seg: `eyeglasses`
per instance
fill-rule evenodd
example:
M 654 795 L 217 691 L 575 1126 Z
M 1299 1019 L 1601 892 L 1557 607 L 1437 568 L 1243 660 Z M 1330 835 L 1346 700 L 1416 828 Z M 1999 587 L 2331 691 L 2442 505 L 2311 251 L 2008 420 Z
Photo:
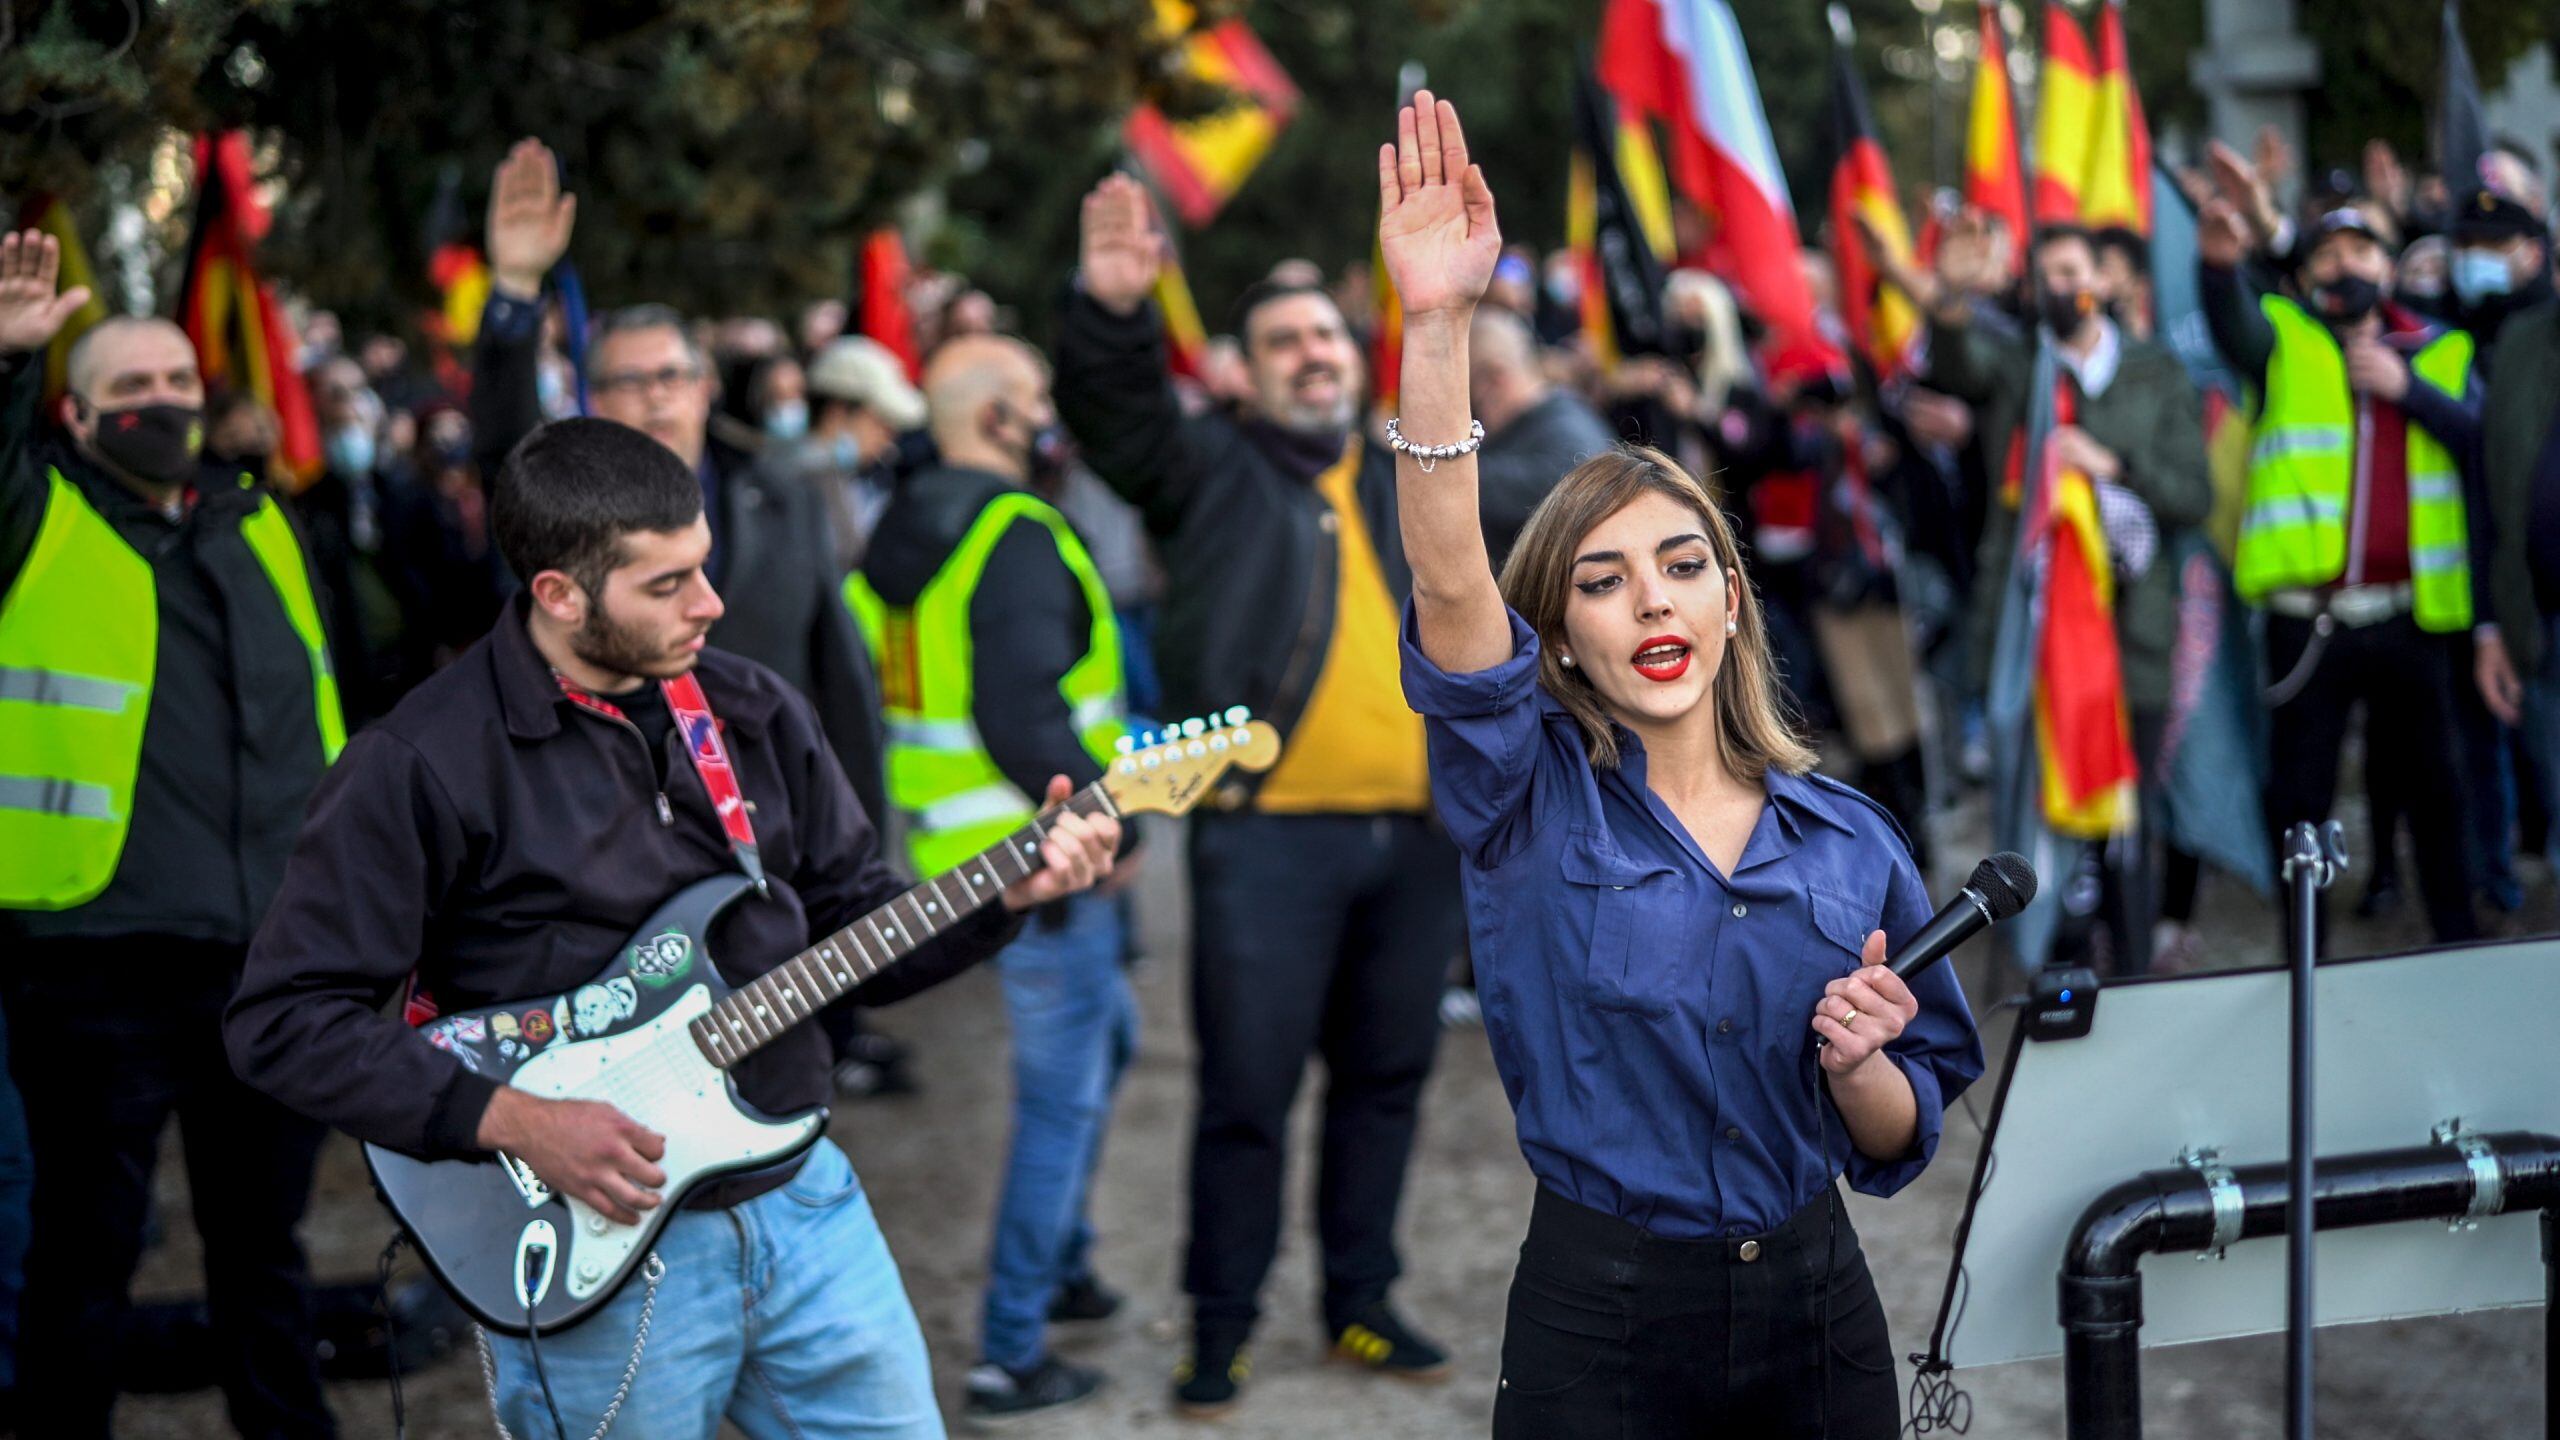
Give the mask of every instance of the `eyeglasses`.
M 699 379 L 701 372 L 698 367 L 687 365 L 670 365 L 651 371 L 622 371 L 597 376 L 592 383 L 593 389 L 600 393 L 644 392 L 652 388 L 673 388 Z

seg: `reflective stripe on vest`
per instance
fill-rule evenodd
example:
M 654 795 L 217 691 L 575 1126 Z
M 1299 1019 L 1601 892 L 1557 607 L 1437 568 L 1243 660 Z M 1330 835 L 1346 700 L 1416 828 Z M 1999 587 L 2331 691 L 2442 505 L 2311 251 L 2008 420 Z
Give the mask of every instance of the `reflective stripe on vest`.
M 63 909 L 91 900 L 111 882 L 125 843 L 157 660 L 157 590 L 150 567 L 63 475 L 50 473 L 45 511 L 26 561 L 0 603 L 0 908 Z M 272 499 L 265 499 L 241 527 L 299 638 L 313 652 L 316 720 L 326 758 L 334 758 L 345 737 L 317 607 L 293 532 Z
M 2348 566 L 2348 515 L 2355 468 L 2351 440 L 2355 411 L 2340 345 L 2326 328 L 2289 300 L 2269 295 L 2260 304 L 2276 335 L 2250 462 L 2247 499 L 2235 561 L 2235 585 L 2253 603 L 2280 589 L 2324 587 L 2343 580 Z M 2464 508 L 2457 468 L 2449 451 L 2423 427 L 2411 420 L 2403 426 L 2409 505 L 2408 539 L 2416 618 L 2425 630 L 2448 633 L 2470 627 L 2471 607 Z M 2450 395 L 2463 395 L 2471 367 L 2472 343 L 2464 332 L 2450 331 L 2421 349 L 2411 361 L 2412 373 Z
M 846 580 L 845 596 L 872 650 L 883 694 L 889 801 L 905 821 L 909 856 L 919 874 L 933 875 L 954 867 L 1029 821 L 1035 811 L 1031 798 L 1007 781 L 987 751 L 974 719 L 973 654 L 969 607 L 995 545 L 1016 520 L 1028 519 L 1046 527 L 1083 595 L 1091 622 L 1087 650 L 1059 683 L 1079 739 L 1096 763 L 1107 763 L 1124 732 L 1121 653 L 1116 619 L 1099 573 L 1062 514 L 1029 493 L 1010 492 L 991 499 L 911 606 L 890 607 L 858 571 Z

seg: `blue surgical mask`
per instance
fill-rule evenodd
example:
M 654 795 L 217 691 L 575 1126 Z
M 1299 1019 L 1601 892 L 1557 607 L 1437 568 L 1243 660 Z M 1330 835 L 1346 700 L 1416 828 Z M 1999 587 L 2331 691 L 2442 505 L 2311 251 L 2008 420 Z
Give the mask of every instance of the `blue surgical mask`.
M 857 468 L 861 459 L 861 448 L 859 440 L 851 434 L 839 434 L 830 441 L 829 457 L 833 468 L 840 472 L 850 472 Z
M 805 401 L 792 400 L 778 403 L 764 417 L 764 429 L 770 438 L 787 441 L 796 440 L 807 434 L 809 415 Z
M 2453 252 L 2449 273 L 2451 286 L 2465 304 L 2476 304 L 2486 298 L 2510 294 L 2513 288 L 2513 280 L 2506 256 L 2499 251 L 2480 249 L 2464 249 Z
M 371 474 L 376 458 L 375 440 L 369 428 L 358 425 L 345 427 L 331 433 L 326 442 L 327 458 L 331 469 L 343 475 L 360 476 Z

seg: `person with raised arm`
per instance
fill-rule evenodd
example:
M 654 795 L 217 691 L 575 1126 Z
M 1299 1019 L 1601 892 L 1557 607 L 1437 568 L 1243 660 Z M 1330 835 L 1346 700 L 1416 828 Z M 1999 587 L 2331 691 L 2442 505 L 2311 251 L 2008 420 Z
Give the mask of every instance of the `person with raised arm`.
M 1900 1418 L 1885 1314 L 1834 1185 L 1886 1197 L 1916 1178 L 1936 1150 L 1946 1104 L 1981 1073 L 1984 1059 L 1960 987 L 1943 966 L 1904 984 L 1881 963 L 1932 911 L 1906 840 L 1880 806 L 1821 775 L 1782 709 L 1761 615 L 1728 523 L 1699 482 L 1657 451 L 1622 447 L 1577 466 L 1532 517 L 1496 581 L 1481 528 L 1468 382 L 1468 324 L 1500 250 L 1493 197 L 1450 104 L 1420 91 L 1379 156 L 1381 253 L 1406 307 L 1396 493 L 1413 587 L 1401 642 L 1405 694 L 1426 722 L 1435 808 L 1457 843 L 1488 1036 L 1538 1188 L 1508 1307 L 1492 1432 L 1498 1437 L 1792 1436 L 1893 1437 Z

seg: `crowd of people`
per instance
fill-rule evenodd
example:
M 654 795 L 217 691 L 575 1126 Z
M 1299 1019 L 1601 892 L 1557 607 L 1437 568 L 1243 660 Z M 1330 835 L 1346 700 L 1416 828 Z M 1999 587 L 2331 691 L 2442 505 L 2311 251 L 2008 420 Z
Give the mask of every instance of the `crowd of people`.
M 2560 854 L 2560 326 L 2543 177 L 2511 148 L 2470 176 L 2411 177 L 2387 154 L 2297 183 L 2279 146 L 2193 171 L 2199 305 L 2231 394 L 2159 335 L 2150 249 L 2133 234 L 1951 213 L 1932 255 L 1882 265 L 1925 320 L 1908 367 L 1880 380 L 1839 357 L 1764 363 L 1761 324 L 1712 273 L 1673 261 L 1666 354 L 1605 356 L 1587 329 L 1576 257 L 1505 244 L 1471 294 L 1408 309 L 1403 408 L 1371 383 L 1378 275 L 1284 258 L 1237 300 L 1230 329 L 1177 366 L 1153 295 L 1166 249 L 1145 188 L 1113 175 L 1085 199 L 1077 273 L 1046 354 L 1012 333 L 1018 316 L 953 274 L 911 281 L 916 369 L 825 299 L 781 320 L 615 308 L 574 338 L 547 283 L 578 223 L 549 151 L 525 140 L 496 169 L 486 231 L 490 295 L 468 355 L 438 364 L 308 315 L 302 355 L 327 458 L 307 485 L 274 485 L 278 424 L 249 397 L 207 392 L 183 331 L 121 316 L 86 332 L 49 407 L 42 353 L 76 306 L 41 235 L 0 243 L 0 736 L 0 923 L 14 955 L 0 997 L 15 1092 L 0 1103 L 0 1366 L 35 1434 L 107 1435 L 121 1326 L 167 1120 L 183 1127 L 225 1391 L 243 1434 L 334 1434 L 313 1359 L 298 1223 L 324 1126 L 430 1157 L 505 1150 L 616 1219 L 658 1204 L 652 1135 L 531 1110 L 388 1024 L 570 986 L 684 874 L 729 863 L 673 688 L 704 641 L 769 675 L 705 667 L 743 773 L 787 775 L 746 809 L 814 934 L 998 843 L 1164 723 L 1247 706 L 1288 740 L 1274 770 L 1222 778 L 1167 857 L 1114 828 L 1065 835 L 1055 875 L 858 1003 L 883 1004 L 992 955 L 1012 1034 L 1016 1103 L 967 1409 L 997 1419 L 1077 1402 L 1104 1380 L 1048 1349 L 1047 1327 L 1113 1315 L 1087 1211 L 1115 1087 L 1136 1041 L 1128 877 L 1140 863 L 1183 867 L 1192 901 L 1191 1022 L 1199 1051 L 1177 1408 L 1212 1416 L 1239 1403 L 1281 1226 L 1288 1116 L 1311 1056 L 1326 1069 L 1316 1194 L 1324 1336 L 1343 1359 L 1408 1380 L 1445 1374 L 1445 1350 L 1395 1306 L 1397 1209 L 1443 1024 L 1484 1012 L 1543 1192 L 1533 1236 L 1599 1254 L 1620 1232 L 1833 1244 L 1779 1152 L 1769 1191 L 1698 1192 L 1622 1156 L 1552 1089 L 1552 1049 L 1613 1043 L 1522 986 L 1495 876 L 1529 856 L 1561 874 L 1552 944 L 1595 956 L 1572 1005 L 1731 1032 L 1638 958 L 1637 924 L 1684 924 L 1647 879 L 1727 887 L 1733 937 L 1749 908 L 1761 802 L 1822 874 L 1805 926 L 1843 951 L 1817 1013 L 1842 1139 L 1775 1099 L 1763 1125 L 1879 1194 L 1918 1173 L 1946 1101 L 1982 1068 L 1960 997 L 1856 979 L 1916 917 L 1942 812 L 1991 766 L 1984 707 L 2034 442 L 2092 483 L 2140 805 L 2069 877 L 2058 955 L 2129 976 L 2205 963 L 2193 920 L 2209 854 L 2171 794 L 2216 645 L 2254 654 L 2247 743 L 2218 788 L 2251 797 L 2261 861 L 2291 822 L 2327 818 L 2357 715 L 2372 808 L 2371 913 L 2402 905 L 2401 822 L 2428 931 L 2443 943 L 2522 923 L 2524 856 Z M 1558 505 L 1598 526 L 1708 504 L 1698 572 L 1727 575 L 1720 761 L 1609 724 L 1642 710 L 1562 643 L 1574 598 L 1649 581 L 1585 571 Z M 746 1365 L 797 1379 L 739 1424 L 775 1434 L 820 1393 L 935 1433 L 919 1338 L 867 1211 L 810 1242 L 868 1260 L 790 1304 L 797 1321 L 885 1323 L 878 1348 L 832 1357 L 772 1312 L 736 1325 L 742 1357 L 670 1372 L 716 1417 Z M 498 1339 L 492 1405 L 519 1434 L 615 1404 L 641 1290 L 542 1345 Z M 741 1084 L 775 1112 L 906 1084 L 898 1047 L 835 1005 L 813 1038 Z M 1475 238 L 1426 98 L 1384 199 Z M 833 1150 L 717 1186 L 720 1209 L 817 1204 L 849 1178 Z M 1427 498 L 1441 461 L 1471 474 L 1489 589 L 1458 518 Z M 1703 788 L 1619 791 L 1635 733 Z M 1744 1141 L 1712 1108 L 1665 1119 L 1672 1154 Z M 1678 631 L 1632 662 L 1667 686 L 1706 642 Z M 1500 1424 L 1566 1434 L 1523 1385 Z M 706 1254 L 696 1197 L 660 1245 Z M 1390 259 L 1409 289 L 1441 273 L 1407 241 Z M 1844 358 L 1828 263 L 1804 259 Z M 1908 1083 L 1875 1091 L 1887 1040 Z

